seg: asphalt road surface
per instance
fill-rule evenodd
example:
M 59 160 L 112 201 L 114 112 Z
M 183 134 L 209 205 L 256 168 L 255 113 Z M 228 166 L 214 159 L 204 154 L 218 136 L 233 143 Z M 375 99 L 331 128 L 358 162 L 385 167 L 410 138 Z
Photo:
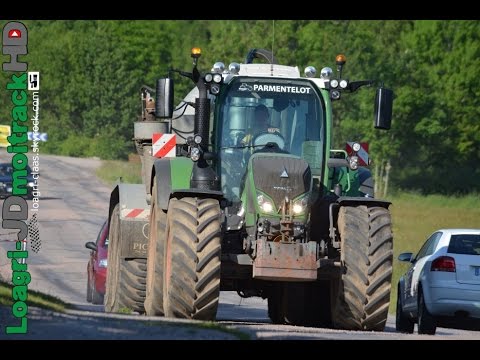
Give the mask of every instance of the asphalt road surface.
M 214 328 L 196 327 L 199 323 L 185 320 L 175 320 L 134 315 L 105 314 L 101 305 L 86 304 L 86 268 L 89 252 L 84 246 L 87 241 L 94 241 L 108 213 L 108 204 L 110 188 L 95 177 L 94 171 L 100 164 L 99 160 L 40 155 L 40 179 L 39 188 L 41 195 L 38 217 L 42 244 L 39 253 L 30 252 L 27 263 L 32 279 L 29 288 L 53 295 L 76 306 L 77 310 L 62 314 L 35 308 L 29 309 L 29 332 L 25 335 L 5 335 L 2 327 L 15 322 L 8 307 L 0 307 L 0 338 L 57 339 L 237 339 L 239 334 L 225 332 Z M 244 299 L 231 292 L 222 292 L 217 317 L 218 323 L 248 334 L 253 339 L 360 339 L 364 340 L 395 339 L 427 339 L 431 340 L 456 339 L 480 339 L 480 332 L 439 328 L 435 336 L 404 335 L 395 332 L 394 318 L 390 316 L 384 333 L 358 332 L 271 324 L 268 318 L 266 301 L 259 298 Z M 10 263 L 5 251 L 13 250 L 13 232 L 1 229 L 0 234 L 0 276 L 6 279 L 11 278 Z M 0 153 L 2 160 L 6 157 L 6 153 Z

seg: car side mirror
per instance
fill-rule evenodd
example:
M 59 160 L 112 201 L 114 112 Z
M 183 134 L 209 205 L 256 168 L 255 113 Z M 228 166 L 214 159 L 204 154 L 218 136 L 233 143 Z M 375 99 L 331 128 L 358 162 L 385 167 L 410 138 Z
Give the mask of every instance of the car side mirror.
M 97 251 L 97 245 L 93 242 L 87 242 L 85 245 L 86 248 L 94 251 Z
M 400 261 L 407 262 L 413 262 L 413 253 L 409 252 L 405 252 L 407 253 L 402 253 L 398 256 L 398 260 Z

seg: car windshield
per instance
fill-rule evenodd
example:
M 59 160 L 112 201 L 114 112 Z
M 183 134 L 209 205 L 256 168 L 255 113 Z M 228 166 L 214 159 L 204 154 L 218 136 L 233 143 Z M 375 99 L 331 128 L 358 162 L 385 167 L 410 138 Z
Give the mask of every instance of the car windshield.
M 473 255 L 480 255 L 480 235 L 472 234 L 462 234 L 458 235 L 452 235 L 450 241 L 448 249 L 448 253 L 460 254 Z
M 222 94 L 217 102 L 217 115 L 219 119 L 218 124 L 220 169 L 222 189 L 228 198 L 234 200 L 239 198 L 241 180 L 245 172 L 249 156 L 253 151 L 257 151 L 268 142 L 275 143 L 280 151 L 303 157 L 312 167 L 320 168 L 319 163 L 323 157 L 325 113 L 322 98 L 308 80 L 299 80 L 267 78 L 252 78 L 238 77 L 228 85 L 227 90 Z

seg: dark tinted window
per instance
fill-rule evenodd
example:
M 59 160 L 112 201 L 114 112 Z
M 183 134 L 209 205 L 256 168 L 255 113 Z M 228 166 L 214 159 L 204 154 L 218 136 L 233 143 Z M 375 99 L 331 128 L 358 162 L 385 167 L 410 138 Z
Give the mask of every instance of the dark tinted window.
M 480 235 L 468 234 L 463 234 L 459 235 L 452 235 L 451 238 L 448 249 L 449 253 L 461 254 L 474 255 L 480 255 Z

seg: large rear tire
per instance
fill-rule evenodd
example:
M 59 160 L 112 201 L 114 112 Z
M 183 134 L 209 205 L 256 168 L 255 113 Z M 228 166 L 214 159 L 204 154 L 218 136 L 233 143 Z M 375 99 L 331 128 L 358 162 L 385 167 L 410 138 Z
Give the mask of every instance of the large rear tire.
M 218 201 L 214 199 L 188 198 L 170 199 L 167 217 L 167 240 L 165 253 L 164 286 L 164 300 L 163 304 L 165 315 L 169 317 L 203 320 L 214 320 L 217 312 L 220 290 L 221 223 L 221 213 Z
M 146 259 L 137 258 L 131 259 L 124 259 L 120 258 L 120 218 L 119 205 L 117 204 L 113 210 L 110 222 L 109 235 L 108 264 L 106 285 L 105 304 L 105 312 L 117 312 L 129 310 L 144 313 L 144 303 L 146 288 Z
M 150 234 L 148 247 L 146 287 L 145 310 L 147 315 L 152 316 L 164 316 L 163 301 L 163 282 L 165 235 L 167 214 L 158 205 L 157 201 L 158 187 L 155 175 L 153 184 L 150 217 Z
M 359 206 L 342 206 L 339 211 L 338 218 L 338 229 L 341 241 L 341 258 L 344 268 L 338 287 L 338 295 L 332 311 L 332 320 L 335 327 L 350 330 L 383 331 L 387 320 L 390 298 L 393 255 L 393 241 L 390 211 L 382 207 L 361 205 Z

